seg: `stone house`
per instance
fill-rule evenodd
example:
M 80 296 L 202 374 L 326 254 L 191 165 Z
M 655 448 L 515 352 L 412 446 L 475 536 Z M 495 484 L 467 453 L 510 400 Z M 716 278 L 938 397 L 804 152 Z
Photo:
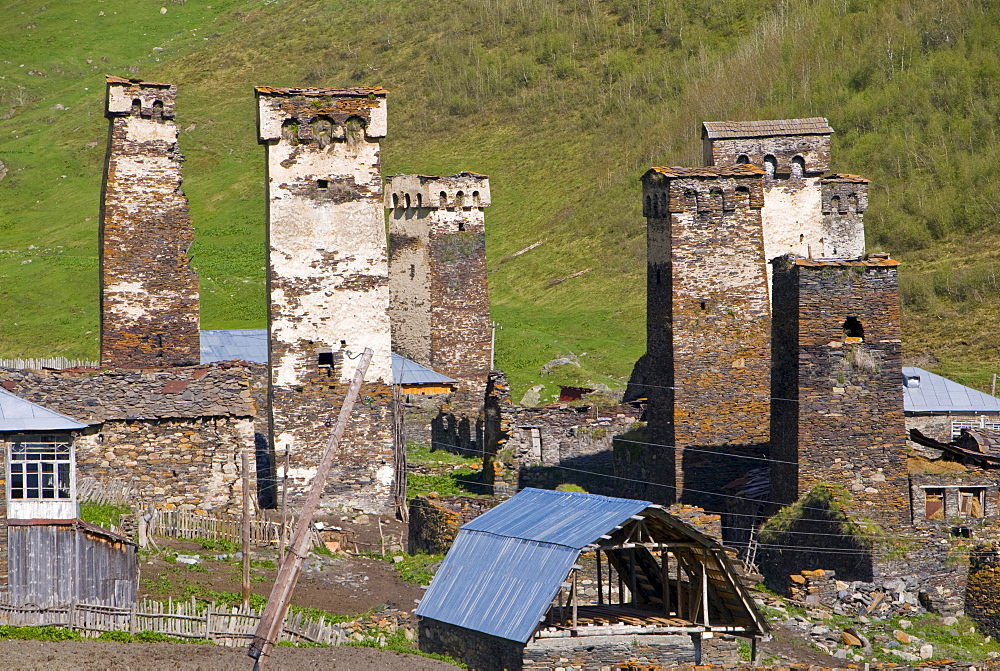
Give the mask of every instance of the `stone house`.
M 236 513 L 241 507 L 240 451 L 254 449 L 254 408 L 247 369 L 238 365 L 216 364 L 202 367 L 159 370 L 56 371 L 0 370 L 0 385 L 17 396 L 77 419 L 83 425 L 73 441 L 77 474 L 105 483 L 129 482 L 140 502 L 205 513 Z
M 903 366 L 902 374 L 904 409 L 907 430 L 916 429 L 926 436 L 941 442 L 948 442 L 960 435 L 963 428 L 974 428 L 994 430 L 1000 429 L 1000 399 L 917 367 Z
M 463 526 L 416 611 L 421 651 L 447 654 L 476 669 L 600 668 L 634 664 L 670 666 L 685 662 L 736 662 L 736 636 L 754 639 L 770 630 L 723 547 L 690 524 L 647 501 L 527 488 Z

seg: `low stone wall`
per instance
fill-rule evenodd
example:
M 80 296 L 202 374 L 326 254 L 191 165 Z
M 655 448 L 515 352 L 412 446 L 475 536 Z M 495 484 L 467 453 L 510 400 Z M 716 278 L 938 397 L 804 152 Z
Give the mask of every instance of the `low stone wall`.
M 524 645 L 518 642 L 504 639 L 428 618 L 418 618 L 418 647 L 423 652 L 447 655 L 464 664 L 472 671 L 516 671 L 522 668 L 522 652 Z
M 609 671 L 622 668 L 650 668 L 673 667 L 678 664 L 695 662 L 695 650 L 691 637 L 687 635 L 646 635 L 638 636 L 624 635 L 620 636 L 587 636 L 564 639 L 542 639 L 529 642 L 523 653 L 523 669 L 535 671 L 562 669 L 598 669 Z M 727 664 L 739 662 L 738 644 L 733 636 L 723 636 L 702 641 L 702 662 L 707 663 Z
M 411 500 L 409 508 L 408 553 L 424 552 L 435 554 L 446 553 L 451 546 L 460 527 L 500 503 L 500 499 L 467 497 L 429 497 L 417 496 Z

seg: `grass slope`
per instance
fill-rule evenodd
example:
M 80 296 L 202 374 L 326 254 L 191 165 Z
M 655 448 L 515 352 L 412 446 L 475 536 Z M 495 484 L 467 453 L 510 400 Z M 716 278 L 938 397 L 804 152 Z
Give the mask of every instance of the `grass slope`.
M 487 0 L 223 1 L 73 0 L 5 0 L 0 5 L 11 27 L 0 46 L 0 157 L 10 172 L 0 184 L 0 305 L 9 316 L 0 323 L 0 355 L 97 355 L 96 233 L 107 121 L 102 118 L 104 72 L 176 82 L 186 189 L 199 236 L 192 252 L 202 281 L 202 321 L 205 329 L 264 325 L 263 150 L 256 144 L 252 85 L 381 85 L 390 90 L 390 132 L 383 144 L 384 173 L 448 174 L 470 169 L 490 174 L 495 203 L 487 211 L 492 313 L 499 325 L 497 364 L 509 371 L 516 396 L 530 384 L 587 381 L 621 385 L 644 348 L 644 234 L 638 178 L 651 164 L 699 164 L 701 120 L 827 116 L 835 128 L 833 170 L 863 174 L 874 180 L 867 219 L 869 245 L 902 258 L 906 349 L 930 367 L 981 387 L 987 383 L 998 338 L 991 327 L 1000 286 L 993 271 L 1000 183 L 996 178 L 1000 105 L 999 9 L 986 1 L 790 0 L 776 6 L 742 0 Z M 540 364 L 568 351 L 580 355 L 582 368 L 541 378 Z

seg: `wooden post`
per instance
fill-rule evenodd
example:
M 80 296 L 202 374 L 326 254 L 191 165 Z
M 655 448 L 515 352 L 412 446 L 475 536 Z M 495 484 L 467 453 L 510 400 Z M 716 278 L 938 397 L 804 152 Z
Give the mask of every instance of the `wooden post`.
M 603 605 L 604 601 L 603 596 L 602 569 L 601 564 L 601 551 L 598 547 L 596 551 L 597 579 L 598 599 L 598 605 Z
M 249 461 L 247 451 L 244 447 L 241 455 L 243 496 L 242 497 L 241 533 L 242 549 L 242 601 L 244 609 L 249 608 L 250 592 L 250 519 L 249 506 L 250 494 Z
M 281 565 L 266 606 L 253 639 L 248 650 L 248 656 L 257 660 L 255 668 L 264 667 L 280 634 L 282 624 L 293 590 L 311 541 L 311 521 L 325 487 L 327 478 L 336 457 L 353 408 L 364 381 L 364 377 L 373 356 L 373 351 L 367 347 L 361 356 L 353 379 L 307 496 L 300 511 L 298 522 L 292 535 L 289 552 Z
M 637 604 L 636 593 L 636 588 L 637 582 L 635 556 L 636 549 L 632 548 L 629 553 L 630 576 L 630 603 Z
M 572 635 L 577 635 L 578 609 L 577 575 L 579 571 L 575 569 L 572 572 L 571 598 L 572 600 Z
M 670 605 L 669 572 L 668 559 L 669 553 L 661 544 L 660 548 L 661 556 L 661 585 L 664 616 L 669 617 L 670 613 Z
M 706 627 L 710 626 L 709 615 L 708 569 L 708 553 L 706 548 L 701 552 L 702 563 L 701 567 L 702 581 L 702 606 L 704 623 Z
M 678 604 L 677 613 L 677 617 L 684 618 L 684 594 L 681 577 L 682 573 L 680 558 L 678 554 L 676 557 L 676 588 Z
M 622 576 L 619 570 L 616 567 L 616 572 L 618 580 L 619 596 L 619 605 L 621 605 L 625 602 L 623 600 L 624 584 Z

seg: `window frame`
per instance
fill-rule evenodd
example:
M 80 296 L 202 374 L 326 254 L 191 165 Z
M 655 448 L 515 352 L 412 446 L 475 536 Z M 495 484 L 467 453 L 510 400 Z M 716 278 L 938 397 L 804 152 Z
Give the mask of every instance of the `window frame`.
M 71 502 L 76 500 L 75 448 L 72 435 L 60 433 L 39 433 L 35 434 L 16 434 L 7 438 L 5 447 L 7 487 L 6 497 L 8 502 L 29 503 Z

